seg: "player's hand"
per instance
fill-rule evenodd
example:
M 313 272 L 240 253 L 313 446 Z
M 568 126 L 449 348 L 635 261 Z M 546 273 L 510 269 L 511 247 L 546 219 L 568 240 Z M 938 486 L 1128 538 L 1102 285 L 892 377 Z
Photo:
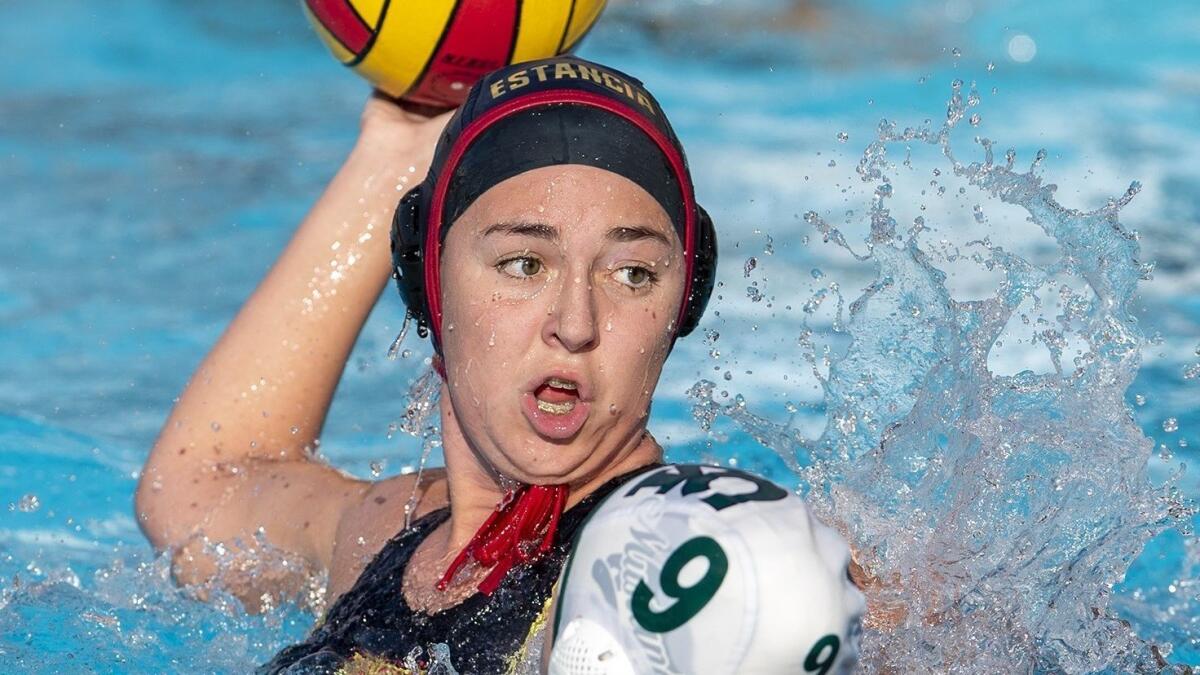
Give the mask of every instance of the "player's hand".
M 369 142 L 392 145 L 397 151 L 431 157 L 439 135 L 453 112 L 400 102 L 376 90 L 367 101 L 361 117 L 361 138 Z

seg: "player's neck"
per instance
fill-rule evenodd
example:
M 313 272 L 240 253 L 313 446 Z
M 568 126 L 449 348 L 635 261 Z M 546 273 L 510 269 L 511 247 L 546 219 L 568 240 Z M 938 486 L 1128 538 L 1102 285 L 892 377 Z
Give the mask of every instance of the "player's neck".
M 452 548 L 465 546 L 510 491 L 521 485 L 517 482 L 502 476 L 483 459 L 483 454 L 472 448 L 459 425 L 444 391 L 441 404 L 442 438 L 451 513 L 447 545 Z M 639 429 L 600 469 L 582 479 L 574 480 L 564 476 L 563 482 L 570 482 L 570 491 L 567 502 L 568 509 L 612 478 L 649 464 L 662 461 L 662 449 L 651 435 L 643 429 Z

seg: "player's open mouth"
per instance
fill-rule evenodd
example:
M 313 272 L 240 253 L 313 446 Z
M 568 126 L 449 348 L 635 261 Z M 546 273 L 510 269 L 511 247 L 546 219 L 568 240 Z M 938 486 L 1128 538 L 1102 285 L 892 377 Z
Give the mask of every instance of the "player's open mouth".
M 566 415 L 572 411 L 579 399 L 578 394 L 578 386 L 574 381 L 554 377 L 550 377 L 534 393 L 539 410 L 556 415 Z
M 535 431 L 543 437 L 556 440 L 569 439 L 578 433 L 588 418 L 590 412 L 589 393 L 587 384 L 576 376 L 564 373 L 558 373 L 531 381 L 522 399 L 522 411 Z

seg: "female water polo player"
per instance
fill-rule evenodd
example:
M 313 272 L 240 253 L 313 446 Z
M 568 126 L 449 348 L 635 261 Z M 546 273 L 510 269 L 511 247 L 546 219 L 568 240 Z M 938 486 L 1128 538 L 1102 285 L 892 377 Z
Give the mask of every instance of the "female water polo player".
M 477 82 L 453 118 L 421 119 L 377 98 L 368 103 L 359 143 L 268 274 L 190 381 L 162 431 L 144 470 L 137 497 L 138 521 L 156 547 L 172 550 L 175 575 L 185 584 L 215 580 L 254 607 L 298 589 L 295 567 L 328 572 L 328 610 L 309 638 L 280 652 L 263 670 L 303 672 L 423 667 L 440 643 L 459 672 L 494 673 L 535 666 L 554 590 L 575 536 L 598 503 L 662 463 L 662 450 L 645 428 L 653 391 L 673 342 L 696 327 L 712 289 L 716 253 L 712 225 L 695 201 L 684 154 L 657 102 L 637 81 L 623 73 L 575 58 L 563 57 L 504 68 Z M 373 483 L 356 480 L 310 457 L 351 346 L 391 272 L 410 311 L 432 337 L 441 384 L 440 413 L 445 469 L 427 473 L 419 486 L 411 474 Z M 689 467 L 681 480 L 658 477 L 660 494 L 701 495 L 745 513 L 756 503 L 737 482 L 781 500 L 786 492 L 743 473 Z M 837 654 L 824 643 L 815 657 L 823 666 Z M 406 507 L 415 494 L 414 522 L 406 528 Z M 665 576 L 649 584 L 671 595 Z M 397 187 L 408 189 L 397 208 Z

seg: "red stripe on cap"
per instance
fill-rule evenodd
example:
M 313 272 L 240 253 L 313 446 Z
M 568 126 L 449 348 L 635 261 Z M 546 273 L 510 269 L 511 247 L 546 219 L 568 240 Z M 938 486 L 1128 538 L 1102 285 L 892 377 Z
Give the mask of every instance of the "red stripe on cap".
M 330 34 L 351 52 L 358 54 L 367 44 L 371 37 L 371 29 L 361 18 L 347 0 L 305 0 L 308 8 Z
M 508 65 L 508 60 L 516 35 L 519 11 L 519 0 L 461 0 L 455 11 L 452 23 L 437 48 L 419 82 L 404 95 L 406 99 L 430 105 L 456 105 L 462 101 L 469 87 L 489 72 Z
M 475 139 L 494 123 L 503 118 L 532 108 L 555 104 L 573 104 L 591 106 L 613 113 L 633 123 L 657 144 L 675 173 L 681 189 L 685 212 L 685 233 L 684 250 L 686 278 L 683 297 L 674 330 L 679 330 L 689 304 L 687 300 L 691 292 L 697 222 L 697 209 L 683 156 L 662 130 L 632 108 L 606 96 L 590 92 L 569 89 L 544 91 L 526 95 L 492 109 L 473 121 L 462 131 L 440 172 L 431 202 L 430 219 L 427 227 L 424 262 L 425 287 L 434 337 L 439 341 L 442 316 L 440 301 L 440 236 L 445 198 L 450 182 L 446 177 L 452 176 L 463 156 Z

